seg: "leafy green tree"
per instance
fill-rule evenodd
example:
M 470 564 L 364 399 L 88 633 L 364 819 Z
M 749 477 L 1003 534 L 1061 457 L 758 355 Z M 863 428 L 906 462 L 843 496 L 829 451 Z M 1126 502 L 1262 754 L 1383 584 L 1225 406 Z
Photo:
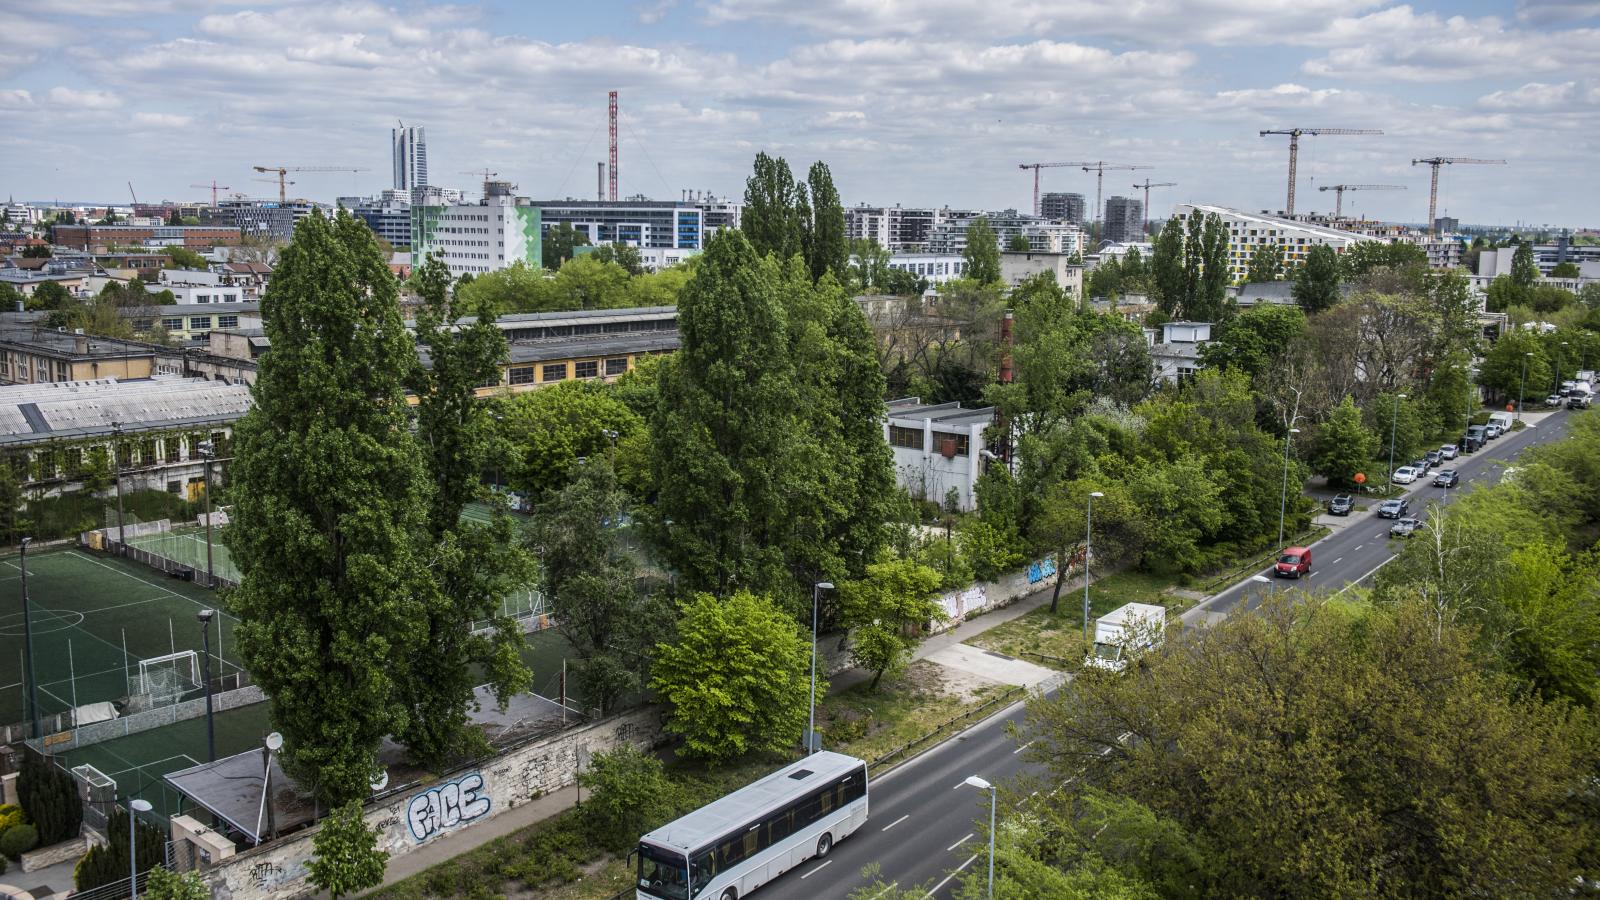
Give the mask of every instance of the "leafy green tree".
M 378 849 L 379 830 L 366 825 L 359 800 L 352 800 L 338 808 L 324 821 L 313 839 L 314 858 L 307 864 L 309 882 L 328 892 L 334 900 L 375 887 L 382 882 L 389 852 Z
M 611 751 L 594 755 L 589 766 L 578 774 L 579 785 L 590 793 L 582 807 L 582 815 L 587 832 L 602 846 L 617 852 L 634 846 L 639 836 L 666 821 L 673 812 L 678 789 L 668 777 L 661 760 L 628 744 Z
M 553 271 L 560 269 L 567 262 L 573 259 L 575 247 L 589 245 L 589 240 L 587 234 L 574 228 L 569 222 L 559 222 L 546 230 L 541 240 L 541 261 L 544 268 Z
M 82 806 L 73 777 L 45 756 L 27 751 L 23 756 L 17 783 L 18 800 L 28 820 L 38 829 L 40 841 L 47 846 L 77 837 L 82 819 Z
M 532 312 L 549 311 L 546 306 L 546 274 L 542 269 L 530 267 L 520 259 L 503 269 L 483 274 L 455 286 L 461 302 L 473 306 L 486 303 L 499 315 L 515 312 Z
M 1322 425 L 1316 431 L 1310 460 L 1312 471 L 1326 478 L 1331 485 L 1352 486 L 1354 476 L 1369 469 L 1378 449 L 1379 439 L 1363 422 L 1361 413 L 1350 396 L 1346 396 Z
M 752 176 L 747 179 L 740 225 L 741 230 L 757 256 L 776 255 L 781 261 L 804 252 L 804 219 L 801 215 L 802 208 L 809 208 L 806 186 L 796 181 L 786 161 L 781 157 L 771 157 L 760 151 L 755 158 Z
M 1486 303 L 1487 309 L 1492 312 L 1502 312 L 1513 306 L 1522 305 L 1525 295 L 1525 291 L 1517 286 L 1508 274 L 1500 274 L 1493 279 L 1485 289 Z
M 1570 291 L 1557 285 L 1540 283 L 1527 291 L 1523 299 L 1525 304 L 1538 313 L 1553 313 L 1577 303 L 1577 296 Z
M 872 238 L 856 238 L 849 241 L 850 266 L 849 271 L 851 283 L 861 292 L 885 293 L 890 255 L 887 249 Z
M 262 302 L 264 323 L 274 351 L 262 359 L 253 408 L 234 427 L 233 522 L 223 536 L 243 577 L 229 604 L 241 620 L 235 634 L 239 654 L 271 698 L 272 723 L 287 739 L 282 759 L 288 771 L 330 805 L 367 795 L 381 738 L 406 731 L 408 714 L 393 671 L 419 643 L 425 614 L 417 598 L 430 589 L 418 546 L 428 515 L 429 478 L 410 427 L 404 380 L 416 363 L 415 349 L 399 312 L 395 281 L 364 224 L 342 212 L 332 221 L 316 213 L 300 221 Z M 285 459 L 316 461 L 316 465 L 284 466 Z
M 840 587 L 842 620 L 850 630 L 852 655 L 857 665 L 874 673 L 868 689 L 874 692 L 884 674 L 895 676 L 908 664 L 922 629 L 928 623 L 946 619 L 942 608 L 934 598 L 942 583 L 940 572 L 911 560 L 888 556 L 868 566 L 865 579 L 843 583 Z
M 567 381 L 534 391 L 512 395 L 499 401 L 499 427 L 511 457 L 504 474 L 512 486 L 538 499 L 566 485 L 574 464 L 579 457 L 596 458 L 609 454 L 613 448 L 613 433 L 619 443 L 644 428 L 644 422 L 607 386 L 592 382 Z
M 968 227 L 966 233 L 966 244 L 962 254 L 966 264 L 965 277 L 984 286 L 1001 282 L 998 237 L 985 216 L 979 216 Z
M 1221 322 L 1213 330 L 1213 339 L 1201 346 L 1201 362 L 1208 368 L 1234 368 L 1248 375 L 1253 380 L 1262 379 L 1279 366 L 1306 328 L 1306 316 L 1298 308 L 1271 304 L 1257 304 Z
M 129 817 L 124 807 L 118 806 L 110 815 L 107 828 L 107 842 L 103 845 L 97 844 L 91 847 L 74 868 L 74 885 L 78 892 L 121 882 L 125 885 L 130 873 L 129 838 Z M 160 866 L 164 860 L 165 835 L 161 829 L 141 819 L 137 825 L 136 847 L 138 871 L 143 872 Z
M 1382 393 L 1375 397 L 1364 410 L 1370 431 L 1378 439 L 1377 455 L 1387 464 L 1392 443 L 1394 466 L 1407 465 L 1423 452 L 1425 435 L 1424 424 L 1418 401 L 1410 397 L 1396 402 L 1396 394 Z
M 38 286 L 27 300 L 24 308 L 30 311 L 49 311 L 64 310 L 74 303 L 72 296 L 60 283 L 53 281 L 46 281 Z
M 740 589 L 723 601 L 703 592 L 694 595 L 683 606 L 677 626 L 678 642 L 657 644 L 652 686 L 669 708 L 666 729 L 685 738 L 684 753 L 717 765 L 752 751 L 775 751 L 793 746 L 801 736 L 808 709 L 810 643 L 793 620 L 768 599 Z M 818 680 L 818 696 L 826 692 L 825 682 Z
M 1577 263 L 1570 261 L 1567 261 L 1556 264 L 1552 269 L 1549 275 L 1550 278 L 1559 279 L 1571 279 L 1581 277 L 1581 269 Z
M 1197 321 L 1215 322 L 1223 317 L 1226 300 L 1226 290 L 1231 281 L 1228 255 L 1229 239 L 1226 227 L 1218 214 L 1207 214 L 1199 234 L 1198 257 L 1188 253 L 1187 260 L 1194 268 L 1189 277 L 1190 283 L 1196 285 L 1196 291 L 1184 313 L 1187 318 Z M 1191 219 L 1191 240 L 1194 236 L 1194 225 L 1200 217 L 1194 215 Z
M 207 260 L 200 254 L 181 246 L 174 245 L 164 248 L 163 252 L 169 257 L 170 261 L 166 268 L 205 271 L 208 265 Z
M 637 247 L 624 243 L 614 242 L 600 245 L 591 255 L 599 262 L 614 263 L 622 268 L 631 276 L 638 276 L 644 274 L 641 256 Z
M 813 281 L 819 280 L 829 272 L 842 279 L 847 275 L 848 258 L 844 211 L 828 167 L 825 163 L 817 161 L 811 167 L 807 176 L 811 203 L 811 219 L 805 223 L 805 244 L 807 262 Z
M 1530 291 L 1539 280 L 1540 273 L 1533 255 L 1533 245 L 1528 242 L 1519 243 L 1514 253 L 1509 275 L 1513 284 L 1523 292 Z
M 1544 353 L 1544 347 L 1530 330 L 1515 329 L 1500 337 L 1485 355 L 1478 372 L 1478 383 L 1498 396 L 1515 402 L 1528 396 L 1543 396 L 1551 382 L 1552 369 Z M 1525 389 L 1527 393 L 1519 398 L 1519 393 Z
M 1340 299 L 1340 283 L 1341 279 L 1338 256 L 1331 247 L 1319 244 L 1314 246 L 1308 251 L 1305 264 L 1300 268 L 1291 291 L 1293 297 L 1303 311 L 1310 315 L 1332 308 Z
M 145 884 L 142 889 L 142 895 L 149 900 L 211 900 L 211 891 L 197 871 L 178 873 L 161 866 L 156 866 L 150 870 Z
M 30 258 L 34 259 L 43 258 L 51 258 L 53 253 L 51 246 L 47 244 L 29 244 L 23 248 L 20 254 L 21 258 Z
M 1192 290 L 1184 257 L 1184 232 L 1181 221 L 1174 217 L 1161 229 L 1154 242 L 1151 271 L 1156 293 L 1155 299 L 1159 310 L 1168 316 L 1173 316 L 1188 305 Z
M 1010 252 L 1028 252 L 1030 248 L 1029 241 L 1025 235 L 1019 233 L 1011 236 L 1007 243 L 1006 251 Z
M 1344 277 L 1352 279 L 1361 277 L 1380 269 L 1426 269 L 1428 265 L 1427 253 L 1419 246 L 1408 241 L 1383 242 L 1379 241 L 1360 241 L 1340 255 Z
M 1280 245 L 1274 242 L 1259 247 L 1252 256 L 1247 280 L 1252 283 L 1270 282 L 1282 279 L 1285 267 Z
M 544 308 L 557 311 L 568 310 L 622 308 L 633 304 L 632 281 L 627 270 L 621 265 L 586 253 L 565 263 L 545 284 Z

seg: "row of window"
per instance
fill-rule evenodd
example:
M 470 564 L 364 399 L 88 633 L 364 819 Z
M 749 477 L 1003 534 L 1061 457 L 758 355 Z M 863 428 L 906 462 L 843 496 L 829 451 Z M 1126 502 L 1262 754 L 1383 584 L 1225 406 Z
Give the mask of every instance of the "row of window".
M 193 316 L 187 317 L 188 331 L 204 331 L 213 328 L 235 328 L 239 326 L 239 315 L 219 315 L 217 316 Z M 174 316 L 161 318 L 161 328 L 170 332 L 185 330 L 185 317 Z M 134 319 L 133 326 L 135 331 L 150 331 L 154 324 L 154 319 Z
M 941 432 L 934 432 L 935 449 L 942 454 L 957 456 L 967 456 L 970 449 L 970 437 L 966 434 L 956 434 Z M 892 446 L 920 451 L 924 449 L 924 431 L 919 428 L 909 428 L 901 426 L 889 425 L 889 441 Z
M 156 437 L 125 441 L 120 453 L 101 447 L 88 448 L 76 447 L 39 450 L 36 455 L 38 478 L 44 480 L 62 475 L 74 479 L 101 465 L 113 468 L 123 468 L 199 459 L 199 444 L 208 437 L 202 434 L 168 436 L 161 439 L 159 447 Z M 230 452 L 227 433 L 219 431 L 209 434 L 217 456 L 227 456 Z M 25 456 L 17 455 L 10 458 L 13 467 L 26 464 Z
M 691 881 L 696 895 L 720 872 L 774 845 L 866 795 L 866 770 L 863 766 L 855 772 L 811 793 L 736 834 L 731 834 L 691 855 Z
M 548 383 L 566 380 L 569 375 L 569 362 L 547 363 L 537 367 L 533 364 L 513 365 L 507 368 L 506 383 L 513 385 L 535 384 L 535 368 L 540 369 L 538 383 Z M 572 378 L 585 379 L 599 377 L 602 370 L 602 360 L 582 360 L 571 363 Z M 628 371 L 628 360 L 625 356 L 603 359 L 604 373 L 607 377 L 618 376 Z M 483 386 L 489 387 L 496 386 L 500 383 L 496 381 Z

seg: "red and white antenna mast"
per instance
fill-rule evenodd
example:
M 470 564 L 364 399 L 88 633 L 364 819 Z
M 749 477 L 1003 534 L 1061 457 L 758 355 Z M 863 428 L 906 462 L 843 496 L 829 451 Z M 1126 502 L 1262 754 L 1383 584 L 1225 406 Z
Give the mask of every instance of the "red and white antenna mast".
M 609 200 L 614 202 L 618 200 L 618 91 L 609 91 Z

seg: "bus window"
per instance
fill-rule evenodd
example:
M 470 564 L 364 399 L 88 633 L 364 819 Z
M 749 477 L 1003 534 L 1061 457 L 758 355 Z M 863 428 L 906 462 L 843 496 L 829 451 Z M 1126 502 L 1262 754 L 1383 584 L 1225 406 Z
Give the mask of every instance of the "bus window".
M 720 869 L 716 864 L 716 855 L 714 851 L 706 850 L 692 859 L 692 872 L 693 896 L 697 896 L 714 877 Z
M 768 845 L 774 844 L 789 836 L 794 830 L 793 821 L 794 811 L 792 807 L 783 810 L 773 816 L 769 820 L 769 834 Z
M 638 886 L 640 891 L 663 900 L 685 900 L 689 897 L 688 888 L 688 871 L 685 857 L 667 850 L 642 843 L 639 847 Z

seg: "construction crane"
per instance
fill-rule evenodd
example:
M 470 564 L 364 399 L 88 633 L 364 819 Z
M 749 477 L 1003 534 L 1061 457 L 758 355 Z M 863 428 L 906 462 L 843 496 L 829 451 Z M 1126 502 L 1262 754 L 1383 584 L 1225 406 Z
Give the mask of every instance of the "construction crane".
M 1431 168 L 1430 200 L 1428 218 L 1428 228 L 1430 237 L 1437 237 L 1436 218 L 1435 220 L 1439 170 L 1442 165 L 1461 164 L 1481 164 L 1506 165 L 1506 160 L 1493 160 L 1469 158 L 1441 157 L 1412 159 L 1412 165 L 1428 164 Z
M 279 187 L 280 203 L 286 203 L 286 174 L 290 172 L 305 173 L 366 172 L 370 169 L 362 167 L 334 166 L 253 166 L 254 171 L 276 174 Z
M 1024 170 L 1033 169 L 1033 215 L 1041 215 L 1040 196 L 1040 170 L 1044 168 L 1065 167 L 1076 167 L 1094 165 L 1094 163 L 1078 162 L 1056 162 L 1052 163 L 1041 163 L 1019 164 L 1019 168 Z
M 127 183 L 134 205 L 138 205 L 136 194 L 134 193 L 134 189 L 130 180 Z
M 459 174 L 474 176 L 478 177 L 480 181 L 485 182 L 493 178 L 498 177 L 498 173 L 485 168 L 480 170 L 461 171 Z
M 1326 135 L 1382 135 L 1383 131 L 1373 129 L 1323 128 L 1291 128 L 1287 129 L 1261 130 L 1259 136 L 1278 135 L 1289 135 L 1289 150 L 1288 188 L 1285 215 L 1292 217 L 1294 213 L 1297 173 L 1297 158 L 1299 138 L 1303 135 L 1319 136 Z
M 1405 186 L 1380 184 L 1341 184 L 1329 186 L 1322 186 L 1317 189 L 1322 192 L 1332 190 L 1336 192 L 1336 218 L 1342 217 L 1342 196 L 1345 191 L 1400 190 L 1406 190 Z
M 189 185 L 190 188 L 201 189 L 210 188 L 212 195 L 212 207 L 217 207 L 218 193 L 219 190 L 230 190 L 231 186 L 219 186 L 214 179 L 209 185 L 205 184 L 193 184 Z
M 1097 173 L 1097 188 L 1094 221 L 1099 222 L 1103 213 L 1102 202 L 1103 173 L 1108 170 L 1131 170 L 1150 169 L 1154 166 L 1144 165 L 1113 164 L 1102 161 L 1081 163 L 1081 168 L 1086 172 L 1093 171 Z
M 1143 189 L 1144 204 L 1142 208 L 1144 215 L 1144 233 L 1149 235 L 1150 208 L 1149 199 L 1151 187 L 1158 187 L 1177 186 L 1177 183 L 1170 182 L 1154 183 L 1147 177 L 1142 184 L 1136 182 L 1132 186 L 1136 189 Z

